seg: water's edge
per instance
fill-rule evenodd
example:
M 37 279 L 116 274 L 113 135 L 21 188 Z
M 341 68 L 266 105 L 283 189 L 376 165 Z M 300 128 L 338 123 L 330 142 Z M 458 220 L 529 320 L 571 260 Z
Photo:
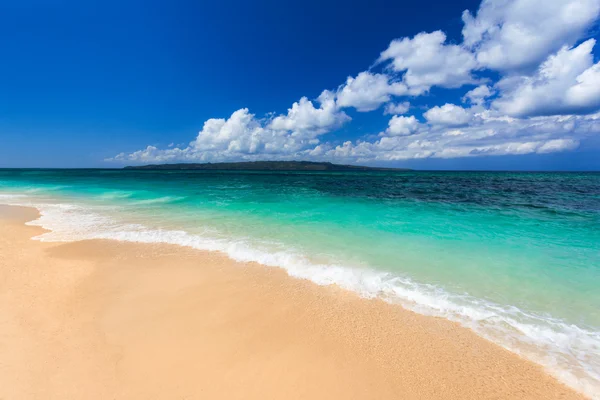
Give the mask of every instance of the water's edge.
M 237 240 L 230 241 L 191 234 L 183 230 L 150 229 L 144 226 L 119 223 L 97 213 L 93 215 L 87 208 L 72 204 L 32 204 L 26 196 L 14 197 L 9 200 L 5 195 L 4 201 L 9 205 L 35 207 L 39 212 L 41 217 L 26 224 L 41 227 L 49 231 L 33 239 L 44 241 L 68 242 L 89 239 L 107 239 L 143 243 L 167 243 L 204 250 L 221 252 L 237 262 L 256 262 L 266 266 L 283 268 L 290 276 L 309 280 L 320 285 L 337 285 L 344 289 L 352 291 L 365 298 L 379 298 L 420 314 L 441 317 L 454 321 L 487 339 L 542 366 L 554 377 L 578 391 L 594 399 L 600 398 L 600 367 L 593 354 L 600 354 L 600 334 L 556 319 L 527 313 L 517 308 L 503 306 L 469 296 L 449 293 L 437 286 L 414 282 L 409 279 L 380 271 L 352 268 L 341 265 L 326 265 L 312 264 L 301 254 L 283 252 L 266 253 Z

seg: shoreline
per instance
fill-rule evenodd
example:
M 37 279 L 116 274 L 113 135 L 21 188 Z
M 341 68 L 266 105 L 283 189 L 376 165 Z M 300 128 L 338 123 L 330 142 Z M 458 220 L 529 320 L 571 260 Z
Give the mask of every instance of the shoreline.
M 110 240 L 92 240 L 64 243 L 32 241 L 31 237 L 44 232 L 42 228 L 23 225 L 38 214 L 34 209 L 0 206 L 0 244 L 3 248 L 2 269 L 5 284 L 0 295 L 8 306 L 0 328 L 9 354 L 0 368 L 0 398 L 76 398 L 84 393 L 94 393 L 100 398 L 255 398 L 529 398 L 584 398 L 545 373 L 542 368 L 448 320 L 418 314 L 379 300 L 364 299 L 342 289 L 290 277 L 284 270 L 248 263 L 238 263 L 222 255 L 175 245 L 126 243 Z M 49 368 L 49 359 L 57 364 Z

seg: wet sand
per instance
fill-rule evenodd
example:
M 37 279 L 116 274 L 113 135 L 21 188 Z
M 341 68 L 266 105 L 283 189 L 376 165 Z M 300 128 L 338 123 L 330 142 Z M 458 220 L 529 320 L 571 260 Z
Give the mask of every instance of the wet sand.
M 335 287 L 324 287 L 288 276 L 283 270 L 252 264 L 239 264 L 222 255 L 177 246 L 138 244 L 101 240 L 54 244 L 30 239 L 44 230 L 23 224 L 38 217 L 35 209 L 0 206 L 0 399 L 424 399 L 579 399 L 583 397 L 546 374 L 543 369 L 445 319 L 423 316 L 377 300 L 367 300 Z

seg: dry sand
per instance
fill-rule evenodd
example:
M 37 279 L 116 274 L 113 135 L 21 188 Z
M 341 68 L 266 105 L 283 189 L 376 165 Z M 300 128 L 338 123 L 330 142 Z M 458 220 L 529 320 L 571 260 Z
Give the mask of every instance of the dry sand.
M 334 287 L 323 287 L 287 276 L 284 270 L 234 262 L 220 254 L 203 252 L 176 246 L 131 244 L 112 241 L 85 241 L 62 244 L 29 240 L 44 230 L 23 224 L 38 215 L 34 209 L 0 207 L 0 399 L 393 399 L 572 399 L 583 398 L 545 373 L 542 368 L 481 338 L 470 331 L 444 319 L 422 316 L 377 300 L 366 300 Z

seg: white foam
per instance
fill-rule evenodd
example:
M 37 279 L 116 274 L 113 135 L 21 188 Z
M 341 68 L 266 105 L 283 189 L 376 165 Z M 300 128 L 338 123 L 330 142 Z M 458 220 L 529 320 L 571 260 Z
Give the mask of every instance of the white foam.
M 600 399 L 600 332 L 589 330 L 546 316 L 535 315 L 511 306 L 503 306 L 469 296 L 450 293 L 438 286 L 414 282 L 408 278 L 364 268 L 353 268 L 341 265 L 312 263 L 306 256 L 292 250 L 275 250 L 243 238 L 234 239 L 217 237 L 213 235 L 194 235 L 182 230 L 151 229 L 139 224 L 125 224 L 100 211 L 105 209 L 69 204 L 37 203 L 28 197 L 20 195 L 0 195 L 0 201 L 6 203 L 33 206 L 40 210 L 41 217 L 28 224 L 41 226 L 51 231 L 36 238 L 45 241 L 73 241 L 85 239 L 108 239 L 144 243 L 166 243 L 192 247 L 197 249 L 223 252 L 236 261 L 260 263 L 264 265 L 284 268 L 292 276 L 310 280 L 320 285 L 334 284 L 368 298 L 379 297 L 389 302 L 399 304 L 418 313 L 447 318 L 473 330 L 482 336 L 542 365 L 558 379 L 594 399 Z
M 8 193 L 10 194 L 4 193 L 0 193 L 0 202 L 2 202 L 2 204 L 7 204 L 11 205 L 12 203 L 10 202 L 20 199 L 26 198 L 28 196 L 24 194 L 18 194 Z

